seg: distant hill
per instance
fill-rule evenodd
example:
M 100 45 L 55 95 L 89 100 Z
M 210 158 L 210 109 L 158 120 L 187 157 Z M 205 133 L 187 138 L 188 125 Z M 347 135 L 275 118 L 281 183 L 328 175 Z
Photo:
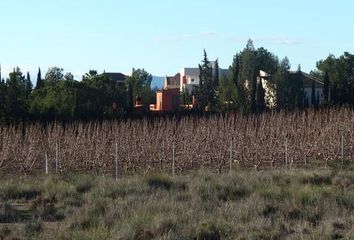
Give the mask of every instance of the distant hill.
M 165 77 L 153 76 L 152 82 L 151 84 L 151 88 L 153 89 L 157 87 L 157 88 L 161 89 L 163 87 L 164 83 Z

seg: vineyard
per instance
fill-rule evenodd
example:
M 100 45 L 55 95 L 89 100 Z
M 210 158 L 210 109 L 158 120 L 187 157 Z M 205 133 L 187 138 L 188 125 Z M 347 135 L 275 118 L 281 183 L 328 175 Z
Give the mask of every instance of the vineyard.
M 53 124 L 44 127 L 40 124 L 20 125 L 0 128 L 0 172 L 30 174 L 41 172 L 57 172 L 80 171 L 108 174 L 119 176 L 152 171 L 160 171 L 173 174 L 178 174 L 193 170 L 204 169 L 216 172 L 223 172 L 238 168 L 255 168 L 256 170 L 277 168 L 310 166 L 317 167 L 324 167 L 334 164 L 354 162 L 354 110 L 347 108 L 320 111 L 312 111 L 289 113 L 268 113 L 256 116 L 222 115 L 203 117 L 162 118 L 154 119 L 97 122 L 83 123 L 79 122 L 68 124 Z

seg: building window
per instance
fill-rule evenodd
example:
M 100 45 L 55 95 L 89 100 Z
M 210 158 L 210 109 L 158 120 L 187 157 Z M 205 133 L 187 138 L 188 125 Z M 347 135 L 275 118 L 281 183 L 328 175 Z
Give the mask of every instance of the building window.
M 191 82 L 194 82 L 194 78 L 193 79 L 192 77 Z

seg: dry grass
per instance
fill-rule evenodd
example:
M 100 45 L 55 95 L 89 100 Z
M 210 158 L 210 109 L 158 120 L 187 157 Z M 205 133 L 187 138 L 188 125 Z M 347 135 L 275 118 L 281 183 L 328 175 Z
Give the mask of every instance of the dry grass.
M 179 176 L 174 178 L 161 174 L 149 174 L 142 176 L 133 176 L 115 180 L 109 177 L 74 174 L 56 176 L 17 178 L 0 180 L 1 190 L 14 188 L 9 195 L 4 194 L 0 200 L 0 239 L 132 239 L 136 240 L 147 239 L 278 239 L 352 239 L 354 235 L 354 172 L 350 170 L 335 171 L 331 170 L 319 170 L 263 171 L 259 172 L 254 171 L 237 171 L 230 174 L 218 174 L 202 172 Z M 20 194 L 24 189 L 40 191 L 34 199 Z M 15 186 L 14 182 L 21 183 Z

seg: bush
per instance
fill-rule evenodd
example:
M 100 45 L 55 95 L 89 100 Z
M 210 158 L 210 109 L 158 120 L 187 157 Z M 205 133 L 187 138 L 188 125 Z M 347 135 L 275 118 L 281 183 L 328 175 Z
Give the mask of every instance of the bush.
M 75 187 L 77 192 L 80 193 L 86 193 L 90 191 L 92 189 L 93 185 L 92 180 L 88 179 L 89 178 L 84 178 L 84 179 L 78 182 Z
M 9 203 L 5 203 L 1 205 L 0 206 L 0 223 L 11 223 L 22 222 L 30 219 L 31 216 L 30 216 L 29 212 L 25 211 L 22 211 L 18 210 L 15 208 Z
M 198 190 L 199 195 L 203 201 L 212 201 L 216 200 L 223 201 L 237 201 L 241 199 L 245 198 L 249 196 L 251 192 L 251 190 L 240 182 L 237 182 L 233 179 L 228 179 L 221 182 L 222 181 L 211 180 L 207 182 L 203 182 L 199 183 Z
M 330 176 L 324 175 L 320 175 L 314 174 L 313 176 L 305 177 L 301 180 L 302 185 L 303 184 L 320 185 L 330 185 L 332 182 L 332 177 Z
M 236 201 L 249 196 L 250 195 L 250 191 L 247 187 L 240 185 L 228 185 L 226 186 L 218 186 L 217 189 L 217 198 L 222 201 Z
M 170 190 L 173 186 L 174 185 L 172 180 L 168 177 L 166 175 L 158 174 L 154 174 L 156 175 L 151 175 L 146 178 L 146 182 L 149 187 L 152 188 L 157 189 Z
M 23 199 L 30 200 L 35 198 L 41 194 L 41 191 L 39 190 L 34 186 L 19 186 L 12 184 L 10 185 L 8 185 L 1 189 L 0 190 L 0 197 L 1 199 L 7 201 L 5 200 Z
M 221 238 L 222 231 L 212 222 L 206 222 L 208 223 L 204 223 L 199 226 L 198 227 L 196 231 L 196 240 L 220 240 Z

